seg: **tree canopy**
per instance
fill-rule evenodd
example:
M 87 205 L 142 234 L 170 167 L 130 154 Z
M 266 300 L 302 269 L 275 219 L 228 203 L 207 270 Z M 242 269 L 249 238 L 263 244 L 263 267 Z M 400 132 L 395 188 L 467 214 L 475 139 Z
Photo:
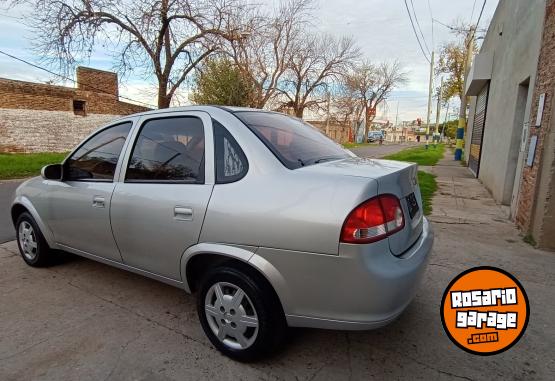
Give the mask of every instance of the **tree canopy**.
M 234 63 L 226 57 L 214 57 L 206 60 L 199 68 L 195 77 L 194 88 L 190 98 L 194 103 L 201 104 L 223 105 L 236 106 L 249 106 L 251 103 L 254 89 L 252 83 Z

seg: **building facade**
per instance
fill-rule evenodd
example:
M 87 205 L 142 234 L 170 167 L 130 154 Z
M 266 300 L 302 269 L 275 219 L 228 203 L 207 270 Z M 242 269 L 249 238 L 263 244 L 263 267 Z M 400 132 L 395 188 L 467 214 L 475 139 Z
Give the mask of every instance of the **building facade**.
M 82 67 L 78 67 L 76 75 L 77 88 L 73 88 L 13 80 L 0 78 L 0 152 L 61 152 L 68 151 L 95 129 L 117 117 L 147 110 L 147 108 L 129 103 L 119 101 L 118 79 L 115 73 Z
M 497 202 L 509 206 L 511 217 L 525 234 L 531 235 L 540 247 L 555 249 L 555 226 L 554 222 L 555 202 L 551 196 L 554 172 L 553 113 L 553 89 L 555 85 L 555 25 L 554 14 L 555 0 L 532 0 L 524 2 L 517 0 L 500 0 L 479 54 L 475 57 L 466 84 L 466 93 L 470 98 L 470 109 L 465 140 L 465 157 L 470 169 L 490 191 Z

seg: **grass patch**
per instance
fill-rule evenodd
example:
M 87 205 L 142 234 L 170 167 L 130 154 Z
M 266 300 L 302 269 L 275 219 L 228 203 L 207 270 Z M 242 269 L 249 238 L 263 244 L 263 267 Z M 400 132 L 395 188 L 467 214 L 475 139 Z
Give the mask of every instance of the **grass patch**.
M 534 238 L 531 234 L 528 234 L 523 237 L 523 241 L 528 244 L 534 247 L 537 245 L 537 244 Z
M 435 179 L 436 177 L 435 175 L 422 171 L 418 171 L 418 180 L 421 193 L 422 197 L 423 206 L 423 210 L 425 215 L 429 215 L 432 210 L 432 198 L 434 194 L 437 190 L 437 183 Z
M 383 159 L 403 161 L 410 162 L 414 162 L 422 166 L 431 166 L 436 165 L 439 160 L 444 157 L 444 144 L 440 144 L 435 147 L 431 144 L 427 150 L 424 145 L 419 147 L 406 149 L 396 153 L 383 157 Z
M 13 154 L 0 154 L 0 179 L 8 179 L 21 178 L 39 175 L 42 167 L 48 164 L 60 163 L 68 153 L 37 153 L 27 154 L 15 153 Z
M 377 143 L 345 143 L 344 142 L 343 147 L 347 149 L 364 147 L 377 145 Z

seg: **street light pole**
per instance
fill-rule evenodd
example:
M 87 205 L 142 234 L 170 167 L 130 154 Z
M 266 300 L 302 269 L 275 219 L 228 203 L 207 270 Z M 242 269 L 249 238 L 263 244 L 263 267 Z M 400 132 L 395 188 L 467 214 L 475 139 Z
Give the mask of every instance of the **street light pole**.
M 434 133 L 437 134 L 439 133 L 439 123 L 441 107 L 441 102 L 443 86 L 443 78 L 442 76 L 439 91 L 437 103 L 436 118 L 435 129 Z
M 428 105 L 427 114 L 426 135 L 426 144 L 425 146 L 427 150 L 428 148 L 429 132 L 430 121 L 430 117 L 432 104 L 432 94 L 433 80 L 434 58 L 434 51 L 432 51 L 431 54 L 430 70 L 429 83 L 429 88 Z

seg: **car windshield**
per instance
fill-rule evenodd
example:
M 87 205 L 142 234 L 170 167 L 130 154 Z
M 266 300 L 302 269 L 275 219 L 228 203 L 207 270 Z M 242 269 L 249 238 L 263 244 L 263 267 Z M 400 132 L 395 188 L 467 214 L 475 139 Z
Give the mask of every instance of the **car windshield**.
M 287 168 L 294 169 L 327 161 L 350 157 L 347 151 L 339 145 L 321 133 L 318 129 L 299 119 L 282 114 L 270 112 L 252 111 L 239 111 L 234 113 L 239 119 L 251 129 Z

